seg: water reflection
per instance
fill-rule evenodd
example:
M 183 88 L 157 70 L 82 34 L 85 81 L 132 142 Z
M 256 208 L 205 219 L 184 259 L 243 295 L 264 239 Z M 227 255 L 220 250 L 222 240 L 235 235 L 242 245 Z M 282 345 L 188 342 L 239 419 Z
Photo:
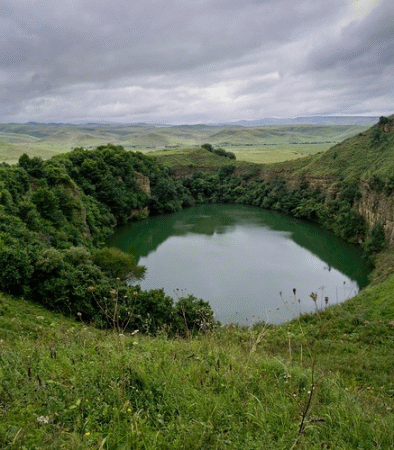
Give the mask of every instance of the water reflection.
M 315 224 L 298 220 L 280 213 L 240 205 L 204 205 L 171 215 L 152 217 L 143 221 L 120 227 L 108 243 L 135 255 L 140 263 L 148 267 L 147 277 L 141 284 L 145 289 L 163 287 L 170 296 L 179 289 L 210 301 L 220 321 L 248 323 L 253 320 L 268 320 L 272 322 L 281 322 L 301 312 L 313 310 L 316 306 L 309 296 L 312 291 L 317 292 L 319 306 L 324 307 L 324 298 L 328 296 L 330 304 L 341 301 L 352 295 L 367 284 L 368 269 L 361 261 L 360 249 L 341 240 Z M 295 287 L 297 295 L 292 294 Z

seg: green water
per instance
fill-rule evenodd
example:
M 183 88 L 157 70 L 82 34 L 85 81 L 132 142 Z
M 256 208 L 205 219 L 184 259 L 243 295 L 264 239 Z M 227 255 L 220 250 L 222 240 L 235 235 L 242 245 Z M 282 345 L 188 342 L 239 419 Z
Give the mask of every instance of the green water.
M 338 303 L 354 295 L 367 284 L 367 277 L 370 270 L 361 259 L 361 249 L 342 240 L 316 224 L 296 219 L 280 213 L 241 205 L 202 205 L 174 214 L 153 217 L 117 228 L 116 232 L 108 241 L 108 245 L 117 247 L 136 256 L 138 263 L 147 267 L 147 275 L 140 284 L 143 289 L 162 288 L 175 299 L 180 296 L 190 294 L 210 302 L 217 318 L 223 323 L 236 322 L 242 324 L 249 324 L 263 320 L 273 323 L 280 323 L 305 312 L 315 310 L 316 306 L 310 296 L 312 292 L 318 293 L 317 307 L 324 308 L 326 296 L 329 304 Z M 295 287 L 296 295 L 292 294 Z

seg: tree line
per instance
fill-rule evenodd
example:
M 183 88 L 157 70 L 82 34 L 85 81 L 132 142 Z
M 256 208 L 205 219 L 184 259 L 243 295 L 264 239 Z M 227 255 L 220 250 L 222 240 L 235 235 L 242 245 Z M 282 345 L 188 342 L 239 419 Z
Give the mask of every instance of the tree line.
M 105 145 L 93 150 L 78 148 L 67 154 L 57 156 L 45 162 L 39 157 L 21 156 L 17 165 L 11 166 L 4 163 L 0 166 L 0 290 L 13 295 L 22 295 L 47 307 L 103 326 L 110 326 L 116 314 L 118 323 L 126 323 L 130 329 L 144 329 L 152 333 L 165 326 L 171 333 L 181 334 L 204 327 L 211 327 L 215 324 L 212 311 L 207 303 L 191 296 L 176 303 L 161 290 L 143 292 L 136 283 L 144 275 L 144 267 L 138 266 L 135 258 L 116 249 L 106 247 L 105 242 L 115 226 L 130 219 L 132 211 L 145 211 L 147 207 L 151 214 L 171 213 L 199 203 L 240 203 L 280 211 L 319 222 L 347 240 L 355 242 L 366 241 L 365 250 L 368 257 L 384 247 L 383 227 L 377 225 L 371 234 L 354 206 L 359 196 L 359 180 L 338 180 L 338 194 L 333 199 L 325 200 L 325 193 L 304 183 L 297 189 L 288 188 L 285 180 L 279 177 L 270 182 L 260 181 L 256 167 L 239 175 L 234 164 L 223 165 L 216 173 L 195 172 L 191 177 L 176 179 L 170 170 L 152 158 L 137 152 L 126 152 L 121 146 Z M 150 195 L 139 186 L 138 178 L 141 174 L 150 179 Z M 130 287 L 127 280 L 134 280 Z
M 105 246 L 105 241 L 116 225 L 127 221 L 131 212 L 148 207 L 153 214 L 174 212 L 194 202 L 182 183 L 171 178 L 169 169 L 140 153 L 126 152 L 121 146 L 107 145 L 91 151 L 80 148 L 45 161 L 38 157 L 21 156 L 16 166 L 2 164 L 0 168 L 0 291 L 18 296 L 22 295 L 49 308 L 96 324 L 103 327 L 111 326 L 116 314 L 116 322 L 126 324 L 129 328 L 154 332 L 163 327 L 170 333 L 182 334 L 215 324 L 212 311 L 207 302 L 190 296 L 176 303 L 161 290 L 143 291 L 137 286 L 129 286 L 126 281 L 132 279 L 135 284 L 143 275 L 145 268 L 138 266 L 133 256 Z M 142 174 L 150 179 L 151 196 L 139 188 L 136 174 Z

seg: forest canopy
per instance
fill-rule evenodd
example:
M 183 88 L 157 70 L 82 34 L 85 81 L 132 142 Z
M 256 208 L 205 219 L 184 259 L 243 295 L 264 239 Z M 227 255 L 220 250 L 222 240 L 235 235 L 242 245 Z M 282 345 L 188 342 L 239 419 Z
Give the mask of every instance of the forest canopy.
M 17 166 L 3 165 L 0 169 L 0 291 L 14 295 L 20 295 L 66 314 L 79 317 L 102 326 L 110 326 L 114 314 L 102 305 L 115 291 L 117 298 L 122 298 L 121 307 L 117 309 L 118 320 L 124 321 L 132 329 L 142 329 L 153 332 L 164 325 L 172 333 L 184 333 L 186 329 L 198 329 L 197 323 L 203 319 L 213 322 L 213 315 L 208 304 L 191 296 L 186 304 L 190 310 L 190 323 L 185 322 L 185 316 L 163 290 L 145 292 L 138 288 L 126 285 L 126 279 L 136 281 L 144 275 L 145 268 L 137 265 L 135 258 L 118 250 L 105 247 L 105 241 L 115 226 L 137 216 L 145 216 L 148 209 L 152 214 L 177 211 L 194 201 L 182 183 L 171 178 L 169 170 L 152 159 L 138 153 L 126 152 L 121 146 L 107 145 L 92 151 L 78 148 L 67 154 L 44 161 L 40 158 L 22 155 Z M 150 193 L 141 184 L 141 177 L 146 177 Z
M 385 247 L 385 237 L 379 224 L 371 232 L 355 207 L 359 195 L 359 179 L 338 179 L 336 196 L 328 199 L 324 192 L 301 181 L 298 187 L 288 187 L 285 179 L 277 176 L 268 181 L 261 180 L 259 168 L 254 165 L 240 171 L 233 161 L 221 166 L 215 173 L 192 171 L 191 175 L 180 178 L 154 158 L 138 152 L 127 152 L 122 147 L 109 144 L 93 150 L 78 148 L 67 154 L 56 156 L 46 162 L 37 157 L 21 156 L 16 166 L 1 165 L 0 170 L 0 290 L 13 295 L 23 295 L 50 308 L 72 315 L 80 314 L 84 319 L 105 326 L 110 322 L 103 312 L 101 300 L 110 298 L 110 292 L 116 291 L 116 298 L 126 299 L 119 311 L 132 327 L 153 331 L 165 325 L 174 332 L 184 333 L 186 329 L 198 329 L 197 323 L 214 323 L 212 312 L 207 303 L 192 296 L 182 303 L 194 313 L 187 314 L 160 290 L 147 292 L 128 286 L 126 281 L 133 279 L 133 283 L 144 275 L 145 268 L 139 266 L 133 257 L 115 249 L 106 248 L 105 241 L 116 225 L 152 214 L 172 213 L 194 204 L 205 203 L 241 203 L 264 208 L 278 210 L 295 216 L 317 221 L 348 241 L 365 242 L 366 257 L 370 258 Z M 207 151 L 213 150 L 209 144 L 203 144 Z

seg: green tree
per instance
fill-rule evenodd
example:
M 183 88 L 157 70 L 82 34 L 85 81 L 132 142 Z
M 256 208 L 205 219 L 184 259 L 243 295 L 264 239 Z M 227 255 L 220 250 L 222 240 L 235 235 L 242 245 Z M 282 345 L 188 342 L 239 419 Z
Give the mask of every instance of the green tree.
M 35 204 L 38 211 L 44 219 L 52 220 L 56 214 L 58 209 L 58 200 L 56 196 L 52 190 L 45 188 L 38 188 L 32 196 L 32 202 Z
M 123 280 L 128 279 L 142 279 L 146 270 L 145 266 L 138 266 L 135 257 L 120 250 L 115 248 L 104 247 L 104 248 L 95 251 L 92 258 L 93 262 L 111 277 L 116 278 L 118 277 Z
M 12 246 L 6 246 L 4 245 L 0 246 L 0 290 L 15 295 L 21 295 L 25 290 L 29 283 L 33 271 L 32 264 L 28 251 L 20 245 L 17 244 Z
M 44 177 L 45 173 L 44 168 L 44 163 L 42 159 L 42 158 L 36 156 L 31 158 L 25 153 L 19 158 L 18 165 L 26 170 L 26 172 L 30 175 L 35 178 L 40 178 Z
M 212 145 L 208 143 L 203 143 L 205 144 L 201 145 L 201 147 L 210 152 L 213 152 L 213 147 Z

